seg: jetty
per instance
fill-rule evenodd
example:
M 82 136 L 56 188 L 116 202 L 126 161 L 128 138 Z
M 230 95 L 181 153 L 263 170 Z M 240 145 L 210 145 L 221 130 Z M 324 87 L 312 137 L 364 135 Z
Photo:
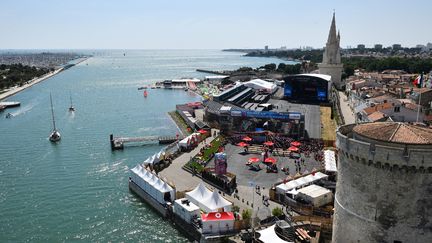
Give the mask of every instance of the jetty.
M 211 74 L 224 75 L 228 75 L 232 72 L 222 71 L 209 70 L 201 69 L 196 69 L 197 72 L 209 73 Z
M 124 149 L 124 144 L 127 143 L 147 143 L 170 144 L 178 140 L 182 140 L 184 138 L 181 136 L 153 136 L 131 137 L 116 137 L 115 138 L 113 134 L 110 134 L 110 141 L 111 149 L 114 150 L 119 150 Z
M 20 102 L 0 102 L 0 112 L 8 108 L 10 108 L 20 106 Z

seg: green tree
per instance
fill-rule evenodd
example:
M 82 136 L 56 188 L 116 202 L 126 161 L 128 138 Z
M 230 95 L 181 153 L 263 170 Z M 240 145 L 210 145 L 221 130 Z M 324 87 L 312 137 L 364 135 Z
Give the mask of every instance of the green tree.
M 247 220 L 251 219 L 252 213 L 253 212 L 249 209 L 242 210 L 242 214 L 241 212 L 242 218 L 243 220 Z
M 233 205 L 232 207 L 232 211 L 235 212 L 239 212 L 240 210 L 240 209 L 237 205 Z
M 282 216 L 284 214 L 282 208 L 278 207 L 275 207 L 272 211 L 272 215 L 276 217 Z
M 276 64 L 273 63 L 267 64 L 262 67 L 268 71 L 272 71 L 276 70 Z

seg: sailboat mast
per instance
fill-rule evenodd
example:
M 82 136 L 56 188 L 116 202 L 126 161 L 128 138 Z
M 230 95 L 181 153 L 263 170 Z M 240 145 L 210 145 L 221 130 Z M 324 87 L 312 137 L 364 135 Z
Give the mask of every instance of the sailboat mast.
M 54 113 L 53 109 L 52 96 L 50 92 L 50 100 L 51 108 L 52 118 L 54 131 L 56 131 L 56 126 L 55 124 Z
M 70 94 L 70 104 L 72 108 L 73 106 L 73 105 L 71 93 Z

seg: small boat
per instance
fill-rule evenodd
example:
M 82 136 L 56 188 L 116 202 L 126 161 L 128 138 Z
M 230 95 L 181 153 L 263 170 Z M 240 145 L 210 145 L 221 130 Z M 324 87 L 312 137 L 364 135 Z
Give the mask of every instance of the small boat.
M 138 90 L 148 89 L 147 88 L 147 86 L 141 86 L 143 87 L 139 87 Z
M 14 116 L 10 113 L 6 113 L 8 114 L 4 117 L 7 118 L 12 118 Z
M 74 112 L 75 110 L 74 105 L 73 107 L 72 98 L 70 94 L 70 105 L 69 110 L 70 112 Z
M 148 96 L 147 90 L 145 90 L 143 94 L 145 98 Z
M 50 141 L 52 142 L 56 142 L 60 141 L 61 137 L 60 133 L 57 131 L 55 122 L 54 113 L 53 105 L 52 100 L 52 96 L 50 92 L 50 98 L 51 110 L 53 126 L 53 130 L 50 135 L 49 138 Z

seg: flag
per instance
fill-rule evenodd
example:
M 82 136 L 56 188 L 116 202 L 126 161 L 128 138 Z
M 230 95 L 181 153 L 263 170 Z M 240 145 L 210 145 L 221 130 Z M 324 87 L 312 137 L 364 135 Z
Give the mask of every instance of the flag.
M 414 78 L 413 84 L 415 85 L 419 88 L 421 88 L 423 83 L 423 74 L 419 75 L 415 80 Z

